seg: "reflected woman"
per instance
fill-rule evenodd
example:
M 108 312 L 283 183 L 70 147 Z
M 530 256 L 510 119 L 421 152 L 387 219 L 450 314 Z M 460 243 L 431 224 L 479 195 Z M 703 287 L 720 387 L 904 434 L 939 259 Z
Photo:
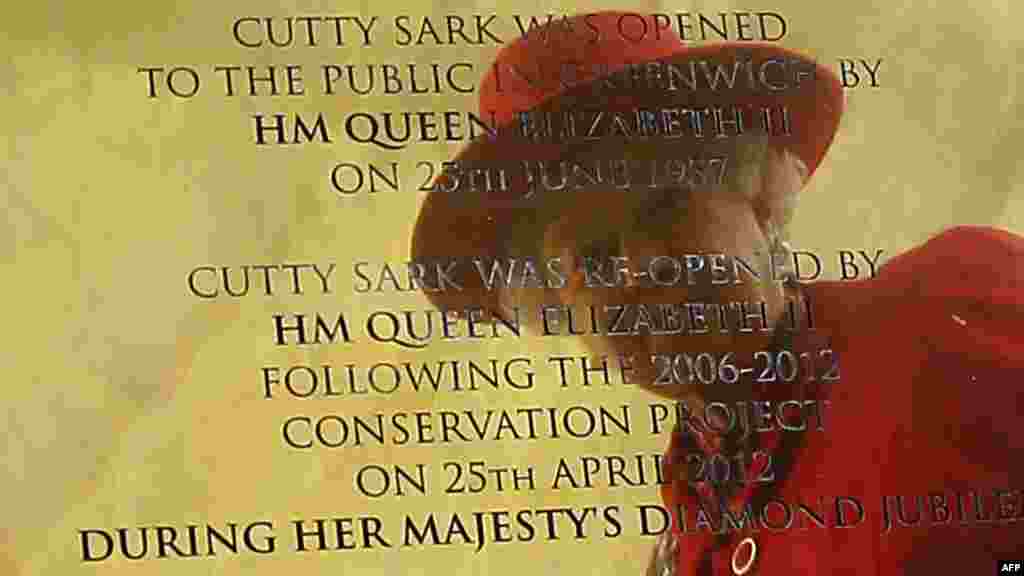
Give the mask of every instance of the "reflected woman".
M 580 336 L 593 352 L 632 359 L 635 383 L 677 402 L 685 417 L 671 437 L 662 496 L 671 521 L 646 563 L 648 574 L 904 574 L 971 573 L 1024 548 L 1024 463 L 1019 457 L 1024 441 L 1019 416 L 1024 410 L 1024 238 L 984 227 L 956 227 L 887 262 L 874 277 L 853 282 L 800 283 L 778 271 L 787 251 L 786 231 L 800 192 L 820 165 L 837 129 L 843 106 L 842 88 L 831 71 L 798 54 L 771 45 L 746 43 L 691 47 L 664 31 L 657 37 L 622 32 L 639 19 L 608 11 L 575 19 L 601 33 L 527 36 L 504 47 L 481 86 L 481 113 L 495 117 L 503 129 L 468 146 L 455 158 L 461 171 L 507 167 L 508 181 L 486 193 L 447 193 L 454 176 L 446 174 L 421 208 L 411 246 L 414 261 L 458 257 L 559 259 L 567 280 L 556 288 L 488 291 L 470 273 L 461 279 L 462 291 L 427 292 L 439 309 L 480 307 L 502 316 L 517 307 L 564 306 L 603 326 L 623 306 L 661 311 L 627 334 Z M 725 279 L 720 254 L 744 263 L 743 275 Z M 891 507 L 895 497 L 922 505 L 895 518 Z M 697 361 L 700 356 L 713 359 L 713 372 Z

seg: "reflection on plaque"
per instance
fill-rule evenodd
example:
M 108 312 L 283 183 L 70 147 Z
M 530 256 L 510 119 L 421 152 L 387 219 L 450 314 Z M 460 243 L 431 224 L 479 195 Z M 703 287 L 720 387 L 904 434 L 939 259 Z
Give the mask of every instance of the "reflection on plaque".
M 994 228 L 958 226 L 881 265 L 882 249 L 819 254 L 792 250 L 787 232 L 803 190 L 824 160 L 844 110 L 843 81 L 808 56 L 765 43 L 686 44 L 655 16 L 608 12 L 567 18 L 503 47 L 482 86 L 480 109 L 504 120 L 495 133 L 462 149 L 421 210 L 412 246 L 415 261 L 457 256 L 466 260 L 458 291 L 424 290 L 440 310 L 473 310 L 518 323 L 526 315 L 536 336 L 576 336 L 595 356 L 558 359 L 562 385 L 608 379 L 609 359 L 625 382 L 673 400 L 672 406 L 649 411 L 653 423 L 669 419 L 675 427 L 658 476 L 663 503 L 635 507 L 641 533 L 658 537 L 647 574 L 780 573 L 795 566 L 809 573 L 899 571 L 905 566 L 985 565 L 994 549 L 1008 555 L 1024 545 L 1024 536 L 1014 523 L 1023 514 L 1010 447 L 1000 444 L 1016 423 L 1021 394 L 1009 383 L 1021 375 L 1013 350 L 1021 312 L 1016 283 L 1024 241 Z M 481 173 L 499 170 L 502 186 L 474 194 L 457 194 L 456 184 L 479 165 Z M 818 280 L 824 262 L 837 267 L 842 281 Z M 482 262 L 499 262 L 502 284 L 483 274 Z M 969 530 L 980 522 L 993 530 Z
M 115 16 L 67 5 L 55 12 L 44 2 L 12 14 L 9 41 L 8 273 L 13 384 L 7 392 L 9 528 L 0 531 L 3 573 L 262 574 L 281 572 L 513 574 L 523 571 L 666 575 L 1016 573 L 1024 546 L 1021 450 L 1024 221 L 1014 192 L 1020 133 L 1013 71 L 1018 42 L 1010 7 L 782 4 L 604 11 L 581 6 L 532 12 L 518 5 L 385 7 L 312 13 L 302 6 L 176 5 L 127 7 Z

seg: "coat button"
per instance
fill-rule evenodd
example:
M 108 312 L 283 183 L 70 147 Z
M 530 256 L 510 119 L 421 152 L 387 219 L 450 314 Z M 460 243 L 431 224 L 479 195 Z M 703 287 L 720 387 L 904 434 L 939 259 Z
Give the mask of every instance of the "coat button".
M 732 567 L 733 573 L 737 576 L 742 576 L 751 571 L 756 560 L 758 549 L 755 541 L 752 537 L 748 537 L 741 541 L 734 551 L 732 557 Z

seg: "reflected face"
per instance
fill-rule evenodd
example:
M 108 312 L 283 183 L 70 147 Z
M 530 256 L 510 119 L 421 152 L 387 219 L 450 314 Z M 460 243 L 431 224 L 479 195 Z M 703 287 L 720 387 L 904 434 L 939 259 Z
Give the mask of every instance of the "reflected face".
M 781 280 L 771 280 L 769 252 L 778 248 L 773 239 L 776 222 L 787 222 L 792 198 L 806 180 L 807 169 L 793 155 L 769 151 L 761 169 L 750 172 L 754 176 L 732 184 L 730 189 L 621 194 L 589 194 L 583 208 L 569 212 L 548 228 L 544 241 L 545 258 L 560 258 L 564 268 L 574 271 L 567 286 L 558 292 L 560 301 L 589 319 L 589 307 L 593 305 L 605 326 L 614 321 L 606 306 L 643 305 L 648 309 L 687 302 L 736 308 L 737 303 L 746 303 L 750 311 L 759 310 L 759 302 L 765 302 L 770 327 L 785 308 L 785 294 Z M 693 334 L 653 335 L 646 330 L 638 334 L 583 338 L 593 353 L 633 357 L 635 383 L 667 397 L 680 398 L 695 394 L 694 387 L 681 383 L 655 385 L 661 371 L 649 360 L 652 354 L 734 353 L 739 357 L 752 357 L 753 351 L 765 349 L 772 336 L 769 331 Z M 761 282 L 746 273 L 736 276 L 741 282 L 730 282 L 724 273 L 711 271 L 713 254 L 742 259 L 761 275 Z M 702 255 L 704 260 L 687 259 L 685 255 Z M 661 284 L 650 281 L 650 274 L 660 278 Z M 602 280 L 616 286 L 600 286 Z M 753 325 L 760 328 L 762 323 L 754 320 Z

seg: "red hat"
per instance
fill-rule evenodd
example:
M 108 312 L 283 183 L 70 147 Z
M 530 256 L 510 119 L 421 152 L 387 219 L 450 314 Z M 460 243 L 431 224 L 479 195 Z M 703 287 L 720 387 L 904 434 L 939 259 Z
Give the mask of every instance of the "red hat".
M 767 43 L 735 42 L 690 47 L 653 16 L 619 12 L 600 12 L 555 21 L 534 30 L 503 47 L 480 85 L 480 117 L 492 120 L 497 129 L 472 141 L 453 159 L 458 168 L 441 175 L 422 205 L 413 235 L 411 254 L 414 261 L 462 259 L 457 280 L 463 290 L 425 291 L 434 305 L 442 309 L 481 307 L 499 312 L 498 293 L 486 291 L 470 259 L 511 257 L 506 247 L 513 233 L 543 235 L 543 226 L 560 210 L 587 210 L 585 193 L 545 190 L 531 195 L 529 166 L 537 166 L 532 179 L 537 180 L 545 163 L 591 158 L 620 159 L 639 147 L 667 158 L 712 157 L 740 132 L 767 131 L 772 141 L 800 157 L 811 175 L 819 165 L 836 132 L 843 109 L 842 86 L 833 72 L 801 54 Z M 470 169 L 490 170 L 491 184 L 477 172 L 479 183 L 468 185 Z M 606 167 L 604 178 L 615 180 Z

